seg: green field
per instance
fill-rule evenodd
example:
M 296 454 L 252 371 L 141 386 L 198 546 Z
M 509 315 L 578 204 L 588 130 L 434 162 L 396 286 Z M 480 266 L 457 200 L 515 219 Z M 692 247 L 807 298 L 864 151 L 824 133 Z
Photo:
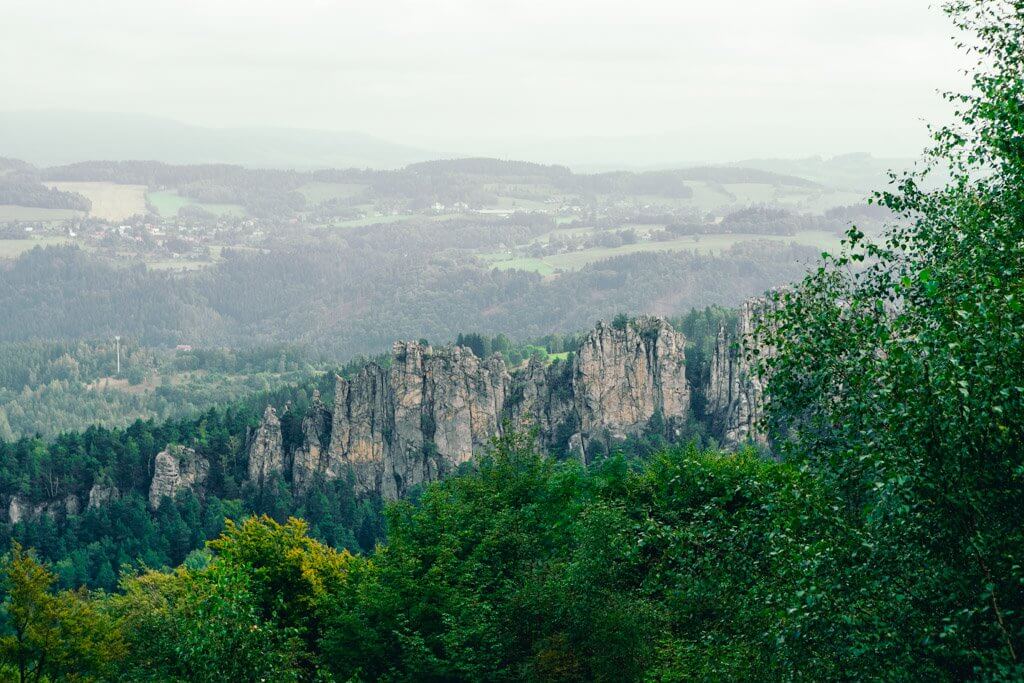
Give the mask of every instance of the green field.
M 552 204 L 545 201 L 504 196 L 498 196 L 495 204 L 491 205 L 494 208 L 510 210 L 531 211 L 535 211 L 546 212 L 552 210 Z
M 490 261 L 492 268 L 503 270 L 513 269 L 532 272 L 536 272 L 542 275 L 548 275 L 554 273 L 555 268 L 544 259 L 528 257 L 513 257 L 509 258 L 508 256 Z
M 83 212 L 67 209 L 57 209 L 19 206 L 20 205 L 6 205 L 0 204 L 0 222 L 27 221 L 54 222 L 75 218 L 81 216 Z
M 416 214 L 379 215 L 376 214 L 357 219 L 335 221 L 330 225 L 341 228 L 348 227 L 359 227 L 376 224 L 391 223 L 404 221 L 418 218 L 422 219 L 424 216 Z
M 645 241 L 617 247 L 595 248 L 552 255 L 541 258 L 515 256 L 507 253 L 498 253 L 482 255 L 494 269 L 518 269 L 547 275 L 560 270 L 577 270 L 591 263 L 613 257 L 632 253 L 688 250 L 704 254 L 718 253 L 737 244 L 755 241 L 771 241 L 785 244 L 792 243 L 833 251 L 839 247 L 841 236 L 832 233 L 816 231 L 807 231 L 792 236 L 733 234 L 688 236 L 668 241 Z
M 764 204 L 776 203 L 786 205 L 800 211 L 821 212 L 831 207 L 858 202 L 863 199 L 863 195 L 824 188 L 810 188 L 754 183 L 740 183 L 720 184 L 701 181 L 684 181 L 693 192 L 693 196 L 689 198 L 669 198 L 653 195 L 637 195 L 631 198 L 635 201 L 652 207 L 695 208 L 704 211 L 717 211 L 735 208 L 741 205 Z
M 202 203 L 181 195 L 173 191 L 151 191 L 146 194 L 147 199 L 160 215 L 167 218 L 174 217 L 183 206 L 192 205 L 198 206 L 218 216 L 228 215 L 245 216 L 245 210 L 240 205 L 230 204 Z
M 72 244 L 72 239 L 64 237 L 47 236 L 45 237 L 18 239 L 0 239 L 0 258 L 14 258 L 27 251 L 37 246 L 43 247 L 52 245 L 63 244 Z

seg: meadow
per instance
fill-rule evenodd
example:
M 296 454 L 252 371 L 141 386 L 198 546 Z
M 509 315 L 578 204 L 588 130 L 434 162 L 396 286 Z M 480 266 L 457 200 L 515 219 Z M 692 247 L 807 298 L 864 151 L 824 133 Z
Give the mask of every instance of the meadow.
M 82 212 L 70 209 L 63 209 L 32 207 L 8 204 L 2 204 L 0 208 L 0 223 L 21 221 L 57 222 L 82 216 Z
M 175 217 L 183 206 L 198 206 L 203 209 L 219 216 L 229 215 L 244 216 L 245 212 L 244 208 L 236 204 L 203 203 L 180 195 L 174 191 L 150 191 L 145 195 L 151 205 L 161 216 L 166 218 Z
M 91 216 L 110 221 L 122 221 L 134 215 L 143 215 L 147 212 L 145 199 L 146 187 L 142 185 L 130 185 L 107 182 L 52 182 L 46 184 L 52 188 L 81 194 L 92 202 Z
M 6 259 L 15 258 L 23 253 L 32 249 L 37 246 L 42 247 L 60 244 L 69 244 L 73 241 L 68 238 L 55 236 L 38 237 L 21 239 L 0 239 L 0 259 Z
M 364 184 L 352 183 L 310 182 L 297 189 L 311 206 L 325 201 L 336 199 L 346 199 L 360 194 L 369 186 Z
M 616 247 L 600 247 L 550 255 L 541 258 L 520 256 L 506 252 L 497 252 L 481 256 L 494 269 L 517 269 L 548 275 L 558 271 L 573 271 L 595 262 L 621 255 L 643 252 L 678 251 L 691 251 L 703 254 L 719 253 L 739 244 L 762 241 L 768 241 L 786 244 L 791 243 L 813 247 L 826 251 L 835 251 L 839 246 L 841 238 L 838 234 L 820 231 L 804 231 L 791 236 L 743 234 L 722 234 L 686 236 L 666 241 L 644 241 Z

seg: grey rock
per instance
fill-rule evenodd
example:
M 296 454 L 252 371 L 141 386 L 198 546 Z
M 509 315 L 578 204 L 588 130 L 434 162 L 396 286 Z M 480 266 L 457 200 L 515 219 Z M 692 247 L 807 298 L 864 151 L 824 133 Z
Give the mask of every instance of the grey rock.
M 292 481 L 295 490 L 300 493 L 308 491 L 316 476 L 326 471 L 327 446 L 329 445 L 329 432 L 331 424 L 331 414 L 323 403 L 319 391 L 314 390 L 309 411 L 302 421 L 303 442 L 295 450 L 292 461 Z
M 389 369 L 371 363 L 350 380 L 337 379 L 329 447 L 319 466 L 326 479 L 352 475 L 357 495 L 376 493 L 390 500 L 401 496 L 416 485 L 440 479 L 467 462 L 503 432 L 506 422 L 517 428 L 535 428 L 541 444 L 586 458 L 588 444 L 607 436 L 620 439 L 647 427 L 654 415 L 662 415 L 669 437 L 677 435 L 690 407 L 690 391 L 685 374 L 685 338 L 661 318 L 641 318 L 620 329 L 600 323 L 571 361 L 548 364 L 532 358 L 523 368 L 510 373 L 500 354 L 482 361 L 468 349 L 456 347 L 435 348 L 414 342 L 396 342 Z M 304 472 L 313 467 L 304 452 L 300 461 Z
M 192 449 L 179 445 L 169 445 L 166 449 L 157 454 L 154 464 L 154 473 L 149 490 L 149 504 L 152 509 L 156 509 L 165 496 L 173 498 L 180 490 L 191 490 L 202 496 L 204 492 L 204 486 L 209 473 L 209 462 Z
M 265 410 L 263 417 L 254 434 L 249 438 L 248 457 L 248 480 L 262 488 L 273 476 L 282 476 L 286 468 L 286 460 L 280 421 L 274 408 L 268 404 Z
M 770 297 L 750 299 L 742 305 L 736 334 L 730 336 L 723 328 L 719 331 L 711 363 L 709 381 L 706 390 L 706 411 L 713 432 L 725 447 L 734 447 L 747 442 L 767 446 L 768 438 L 762 423 L 765 399 L 763 378 L 759 376 L 757 365 L 759 358 L 769 357 L 772 352 L 759 338 L 758 329 L 766 313 L 775 305 Z

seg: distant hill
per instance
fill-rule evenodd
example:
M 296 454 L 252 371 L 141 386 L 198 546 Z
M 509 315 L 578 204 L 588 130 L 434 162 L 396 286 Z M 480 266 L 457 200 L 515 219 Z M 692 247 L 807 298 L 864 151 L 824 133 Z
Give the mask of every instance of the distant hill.
M 439 157 L 438 153 L 393 143 L 360 133 L 278 128 L 208 128 L 145 115 L 56 111 L 0 111 L 0 156 L 22 159 L 41 166 L 56 165 L 91 159 L 149 159 L 175 164 L 224 163 L 251 167 L 290 168 L 357 167 L 394 168 Z
M 903 158 L 881 158 L 865 153 L 849 153 L 828 158 L 817 156 L 795 159 L 768 158 L 762 159 L 748 159 L 735 162 L 734 166 L 803 177 L 833 188 L 867 192 L 883 188 L 888 180 L 888 174 L 890 170 L 898 172 L 908 169 L 912 166 L 914 160 Z

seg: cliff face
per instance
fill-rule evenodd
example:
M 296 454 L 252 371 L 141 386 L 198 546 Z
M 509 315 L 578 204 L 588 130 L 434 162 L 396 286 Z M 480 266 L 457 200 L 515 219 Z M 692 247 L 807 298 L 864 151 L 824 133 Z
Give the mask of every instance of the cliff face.
M 436 349 L 413 342 L 401 342 L 394 345 L 392 366 L 386 370 L 374 364 L 369 365 L 350 381 L 337 379 L 330 443 L 325 471 L 326 478 L 341 476 L 350 468 L 354 472 L 357 493 L 377 492 L 389 499 L 399 497 L 413 486 L 440 478 L 462 463 L 500 431 L 502 414 L 509 378 L 503 360 L 496 356 L 483 362 L 467 349 L 456 347 Z
M 532 357 L 523 368 L 512 375 L 505 411 L 510 423 L 518 428 L 536 430 L 538 440 L 545 448 L 559 452 L 575 451 L 577 456 L 582 457 L 580 445 L 574 442 L 571 448 L 569 442 L 579 431 L 579 419 L 575 409 L 573 390 L 574 362 L 557 362 L 550 364 Z
M 248 451 L 248 479 L 261 487 L 274 475 L 283 475 L 286 465 L 281 424 L 273 407 L 268 405 L 265 410 L 263 417 L 255 433 L 251 438 Z
M 685 373 L 685 337 L 659 318 L 641 318 L 621 329 L 600 323 L 584 342 L 576 355 L 573 376 L 574 407 L 579 418 L 581 442 L 586 460 L 590 441 L 606 431 L 616 440 L 644 428 L 655 414 L 661 415 L 672 432 L 668 436 L 678 436 L 690 405 L 690 389 Z
M 80 514 L 80 502 L 76 496 L 70 494 L 65 497 L 35 504 L 19 495 L 12 496 L 8 504 L 7 515 L 9 523 L 14 524 L 24 521 L 38 518 L 42 516 L 59 517 Z
M 676 431 L 684 420 L 689 406 L 689 389 L 685 377 L 684 338 L 661 319 L 643 318 L 621 329 L 599 324 L 570 364 L 560 363 L 547 366 L 535 359 L 511 375 L 499 354 L 482 361 L 468 349 L 456 347 L 434 348 L 409 341 L 395 344 L 390 369 L 371 364 L 350 381 L 337 380 L 330 444 L 322 469 L 328 480 L 352 470 L 358 494 L 376 493 L 393 500 L 414 486 L 441 478 L 471 458 L 500 433 L 506 420 L 516 426 L 536 426 L 542 445 L 577 452 L 585 459 L 593 439 L 622 438 L 645 427 L 657 413 Z
M 102 507 L 120 498 L 120 492 L 117 487 L 108 481 L 98 481 L 89 489 L 87 507 L 91 509 Z
M 318 473 L 323 472 L 326 468 L 325 458 L 328 444 L 328 437 L 331 421 L 331 414 L 323 403 L 319 391 L 314 390 L 310 408 L 301 425 L 303 437 L 303 442 L 295 449 L 292 465 L 292 481 L 296 492 L 307 491 Z
M 706 389 L 707 411 L 713 433 L 719 437 L 723 445 L 732 447 L 748 442 L 767 445 L 768 439 L 760 424 L 764 406 L 764 384 L 756 371 L 757 359 L 749 354 L 756 347 L 761 358 L 770 353 L 770 349 L 758 342 L 756 333 L 761 320 L 772 304 L 770 299 L 763 298 L 746 301 L 741 308 L 736 336 L 726 334 L 723 328 L 719 332 L 711 364 L 709 382 Z
M 164 496 L 173 498 L 178 491 L 190 489 L 201 495 L 209 472 L 209 462 L 190 448 L 173 444 L 155 456 L 154 473 L 149 490 L 149 503 L 151 508 L 156 509 Z

